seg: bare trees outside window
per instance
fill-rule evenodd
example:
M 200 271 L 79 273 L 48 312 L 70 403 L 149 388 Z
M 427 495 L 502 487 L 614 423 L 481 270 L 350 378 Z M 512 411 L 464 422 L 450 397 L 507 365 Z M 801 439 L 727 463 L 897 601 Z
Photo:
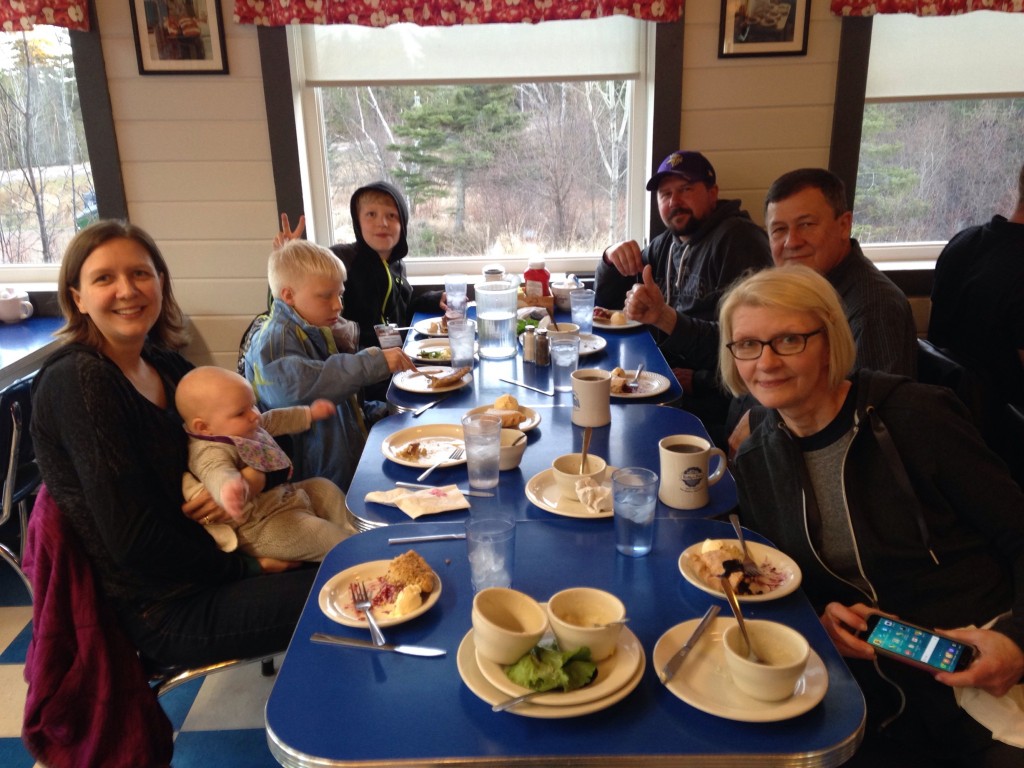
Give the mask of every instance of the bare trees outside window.
M 28 265 L 58 263 L 65 246 L 78 227 L 95 217 L 95 201 L 68 30 L 42 25 L 31 32 L 0 35 L 0 264 Z
M 410 255 L 416 257 L 450 257 L 533 252 L 592 254 L 625 235 L 626 182 L 631 84 L 625 81 L 574 81 L 509 84 L 465 84 L 442 86 L 381 86 L 320 89 L 336 242 L 352 238 L 349 198 L 355 188 L 375 179 L 391 180 L 406 192 L 411 211 Z

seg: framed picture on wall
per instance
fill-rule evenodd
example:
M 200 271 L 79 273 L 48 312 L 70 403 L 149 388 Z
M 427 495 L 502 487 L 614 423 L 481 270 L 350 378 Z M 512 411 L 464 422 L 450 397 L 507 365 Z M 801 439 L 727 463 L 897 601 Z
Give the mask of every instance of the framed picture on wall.
M 130 4 L 138 65 L 140 74 L 228 74 L 223 21 L 219 0 L 129 0 Z
M 806 55 L 807 51 L 810 10 L 810 0 L 722 0 L 718 58 L 762 56 Z

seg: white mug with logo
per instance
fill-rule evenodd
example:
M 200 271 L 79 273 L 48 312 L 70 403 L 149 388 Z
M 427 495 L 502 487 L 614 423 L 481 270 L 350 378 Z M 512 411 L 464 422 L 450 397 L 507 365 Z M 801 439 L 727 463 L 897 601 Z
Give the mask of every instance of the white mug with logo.
M 571 373 L 573 406 L 571 419 L 573 424 L 585 427 L 602 427 L 610 424 L 610 399 L 611 373 L 605 370 L 587 368 L 575 370 Z
M 671 435 L 659 441 L 660 474 L 659 499 L 668 506 L 678 509 L 696 509 L 706 506 L 709 501 L 708 488 L 718 482 L 724 475 L 727 465 L 727 459 L 725 453 L 705 439 L 692 435 Z M 707 474 L 712 456 L 719 456 L 718 466 L 712 474 Z
M 0 319 L 5 323 L 13 324 L 32 316 L 34 309 L 26 292 L 9 289 L 4 289 L 0 294 Z

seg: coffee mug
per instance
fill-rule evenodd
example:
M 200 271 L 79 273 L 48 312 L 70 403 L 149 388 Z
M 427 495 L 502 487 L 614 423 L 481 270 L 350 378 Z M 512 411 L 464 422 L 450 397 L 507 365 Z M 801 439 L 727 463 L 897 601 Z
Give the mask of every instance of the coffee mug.
M 579 369 L 571 373 L 573 407 L 571 419 L 573 424 L 585 427 L 602 427 L 610 424 L 610 397 L 611 373 L 601 369 Z
M 17 323 L 32 316 L 34 310 L 33 306 L 28 300 L 27 293 L 6 298 L 0 298 L 0 319 L 5 323 Z
M 659 499 L 668 506 L 678 509 L 695 509 L 707 506 L 709 499 L 708 488 L 718 482 L 724 474 L 727 464 L 726 454 L 705 439 L 691 435 L 672 435 L 659 440 L 660 476 Z M 709 464 L 712 456 L 719 456 L 718 466 L 712 474 L 708 475 Z

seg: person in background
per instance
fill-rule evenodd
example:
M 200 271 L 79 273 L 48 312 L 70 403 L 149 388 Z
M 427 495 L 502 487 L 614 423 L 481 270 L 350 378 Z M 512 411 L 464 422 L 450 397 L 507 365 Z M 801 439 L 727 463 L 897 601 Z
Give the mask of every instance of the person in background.
M 337 543 L 356 532 L 347 519 L 344 493 L 326 478 L 309 478 L 291 483 L 292 462 L 272 436 L 306 431 L 314 421 L 335 417 L 335 404 L 326 399 L 316 400 L 308 406 L 274 409 L 261 413 L 256 407 L 256 398 L 249 381 L 235 373 L 210 365 L 192 369 L 180 380 L 174 401 L 189 436 L 189 471 L 183 476 L 183 491 L 187 499 L 204 487 L 231 518 L 227 525 L 206 527 L 226 552 L 237 546 L 252 556 L 268 556 L 290 561 L 320 562 Z
M 176 351 L 186 343 L 185 319 L 174 297 L 166 262 L 152 238 L 137 226 L 117 221 L 100 221 L 78 232 L 66 248 L 58 279 L 58 298 L 65 323 L 58 333 L 62 346 L 45 363 L 34 380 L 31 434 L 43 481 L 91 562 L 105 600 L 113 607 L 121 625 L 141 655 L 164 666 L 198 666 L 229 659 L 269 656 L 285 650 L 316 574 L 314 569 L 289 570 L 295 564 L 220 550 L 197 521 L 222 522 L 228 516 L 204 495 L 184 506 L 180 482 L 187 465 L 187 437 L 173 403 L 176 385 L 193 366 Z
M 904 293 L 865 256 L 856 240 L 851 238 L 853 213 L 848 209 L 845 186 L 839 177 L 825 169 L 805 168 L 785 173 L 772 183 L 765 197 L 765 222 L 770 242 L 772 259 L 776 267 L 800 264 L 810 267 L 826 278 L 840 295 L 856 346 L 856 367 L 916 377 L 917 361 L 916 329 L 910 305 Z M 744 397 L 732 408 L 739 416 L 735 427 L 730 423 L 729 448 L 733 454 L 749 433 L 749 409 L 756 404 Z
M 1002 401 L 1024 407 L 1024 164 L 1018 176 L 1017 205 L 1010 217 L 996 215 L 986 224 L 968 228 L 954 236 L 939 255 L 935 269 L 928 337 L 935 345 L 946 349 L 962 363 L 979 372 Z
M 252 338 L 244 356 L 245 377 L 252 383 L 261 410 L 309 404 L 322 397 L 336 404 L 337 417 L 314 423 L 309 431 L 292 437 L 296 478 L 326 477 L 347 491 L 367 435 L 356 395 L 362 387 L 387 379 L 392 372 L 414 369 L 412 361 L 398 347 L 383 350 L 374 345 L 355 354 L 339 353 L 331 330 L 341 313 L 346 272 L 343 264 L 330 250 L 305 240 L 291 240 L 270 254 L 268 265 L 268 278 L 273 298 L 269 317 Z
M 948 389 L 917 383 L 905 377 L 863 369 L 853 372 L 856 348 L 838 293 L 819 273 L 803 266 L 761 271 L 732 288 L 721 302 L 721 376 L 734 395 L 751 393 L 769 412 L 740 448 L 733 463 L 743 523 L 766 536 L 800 565 L 804 591 L 820 615 L 822 624 L 858 679 L 867 701 L 868 717 L 864 743 L 851 765 L 1020 766 L 1024 760 L 1023 750 L 992 739 L 992 733 L 960 708 L 954 689 L 971 686 L 1000 698 L 1024 678 L 1024 495 L 975 429 L 964 407 Z M 870 613 L 885 613 L 946 634 L 977 647 L 979 654 L 965 671 L 930 674 L 879 655 L 860 637 Z
M 667 229 L 643 249 L 632 239 L 607 248 L 597 266 L 595 278 L 596 304 L 608 308 L 625 307 L 627 317 L 651 326 L 684 391 L 681 406 L 699 416 L 717 444 L 724 444 L 724 427 L 729 400 L 716 381 L 718 345 L 717 303 L 724 290 L 743 273 L 770 266 L 770 253 L 764 231 L 741 209 L 739 200 L 719 200 L 716 172 L 709 161 L 699 152 L 679 150 L 666 157 L 646 186 L 656 195 L 660 216 Z

